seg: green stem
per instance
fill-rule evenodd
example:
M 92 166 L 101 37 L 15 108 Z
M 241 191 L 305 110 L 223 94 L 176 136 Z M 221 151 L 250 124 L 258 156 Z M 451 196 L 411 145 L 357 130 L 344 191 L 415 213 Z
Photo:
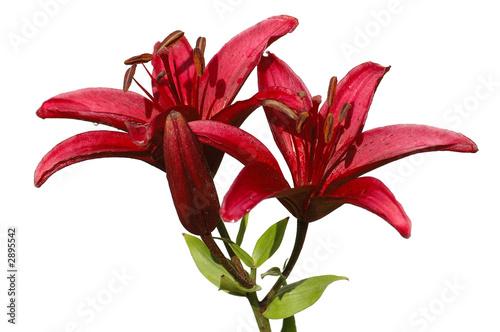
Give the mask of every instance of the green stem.
M 269 303 L 276 294 L 281 287 L 285 284 L 286 280 L 290 274 L 294 267 L 298 259 L 302 249 L 306 236 L 309 223 L 298 219 L 297 222 L 297 230 L 295 242 L 291 255 L 284 270 L 272 288 L 266 296 L 259 304 L 264 312 Z
M 251 292 L 253 293 L 247 293 L 247 297 L 249 301 L 251 306 L 258 325 L 259 331 L 262 332 L 271 332 L 271 328 L 269 320 L 263 316 L 262 312 L 263 312 L 258 300 L 257 296 L 255 292 Z
M 250 289 L 254 287 L 253 283 L 248 280 L 246 273 L 243 275 L 237 272 L 237 271 L 224 255 L 218 246 L 215 242 L 211 234 L 209 233 L 201 235 L 201 238 L 210 251 L 214 256 L 217 260 L 226 270 L 239 284 L 245 288 Z

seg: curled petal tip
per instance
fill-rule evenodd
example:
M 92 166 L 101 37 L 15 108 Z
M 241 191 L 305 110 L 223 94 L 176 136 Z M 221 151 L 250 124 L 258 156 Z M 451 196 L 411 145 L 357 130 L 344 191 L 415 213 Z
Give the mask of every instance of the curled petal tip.
M 291 27 L 289 31 L 289 32 L 293 32 L 296 27 L 297 27 L 299 23 L 298 19 L 292 16 L 286 15 L 277 15 L 279 16 L 275 16 L 268 18 L 271 19 L 276 19 L 288 22 L 289 23 Z
M 406 227 L 401 229 L 398 229 L 398 230 L 402 237 L 406 238 L 407 239 L 411 237 L 411 226 Z
M 36 115 L 41 118 L 43 119 L 47 118 L 44 116 L 45 110 L 43 107 L 43 104 L 36 112 Z

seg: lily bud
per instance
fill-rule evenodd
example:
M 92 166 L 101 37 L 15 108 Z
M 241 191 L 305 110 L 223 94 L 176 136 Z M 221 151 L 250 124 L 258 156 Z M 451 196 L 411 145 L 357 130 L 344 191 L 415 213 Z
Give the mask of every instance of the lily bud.
M 198 235 L 207 234 L 214 230 L 220 220 L 219 215 L 220 206 L 214 183 L 200 143 L 181 113 L 173 111 L 167 116 L 165 125 L 163 146 L 166 172 L 174 204 L 181 222 L 188 232 Z

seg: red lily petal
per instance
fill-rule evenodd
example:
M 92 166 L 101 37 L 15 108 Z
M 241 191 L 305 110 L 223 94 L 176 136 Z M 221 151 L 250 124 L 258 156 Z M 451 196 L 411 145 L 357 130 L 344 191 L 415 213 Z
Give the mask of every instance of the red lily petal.
M 109 88 L 86 88 L 58 95 L 44 102 L 37 112 L 37 115 L 42 118 L 66 118 L 89 121 L 108 125 L 123 130 L 127 129 L 125 123 L 127 120 L 139 122 L 146 122 L 153 116 L 157 114 L 157 110 L 153 108 L 152 102 L 148 99 L 136 93 L 130 91 L 125 93 L 122 90 Z
M 339 182 L 354 178 L 374 169 L 393 161 L 413 154 L 430 151 L 478 152 L 476 144 L 471 140 L 463 135 L 455 132 L 424 125 L 392 125 L 377 128 L 361 133 L 349 144 L 345 144 L 338 153 L 341 159 L 331 161 L 330 167 L 335 167 L 326 181 L 325 186 L 335 186 Z
M 351 180 L 343 184 L 322 197 L 315 197 L 311 199 L 311 204 L 315 206 L 321 206 L 323 214 L 330 208 L 329 212 L 341 205 L 345 203 L 356 205 L 376 214 L 385 220 L 399 232 L 402 236 L 406 238 L 410 237 L 411 231 L 411 222 L 400 203 L 395 198 L 391 191 L 378 179 L 370 177 L 364 177 Z M 311 207 L 310 210 L 315 209 Z
M 200 142 L 212 146 L 229 154 L 244 164 L 249 164 L 256 161 L 268 164 L 271 167 L 280 172 L 279 164 L 265 145 L 252 135 L 237 127 L 215 121 L 207 120 L 189 122 L 189 126 L 197 136 Z
M 35 186 L 39 187 L 53 174 L 57 171 L 67 166 L 86 160 L 108 157 L 127 157 L 142 160 L 158 167 L 149 156 L 149 151 L 134 144 L 127 133 L 111 131 L 92 131 L 79 134 L 69 138 L 56 145 L 54 148 L 45 155 L 35 170 Z
M 312 98 L 310 93 L 303 81 L 300 78 L 287 64 L 271 52 L 267 52 L 269 56 L 262 56 L 258 66 L 258 79 L 259 91 L 274 86 L 287 88 L 297 93 L 302 91 L 306 94 L 303 99 L 304 105 L 303 109 L 308 110 L 312 107 Z
M 303 168 L 307 166 L 309 162 L 306 151 L 311 150 L 311 140 L 304 140 L 299 134 L 297 136 L 296 123 L 285 115 L 274 112 L 268 107 L 264 107 L 275 141 L 292 173 L 295 186 L 303 185 L 306 181 L 307 171 Z M 302 99 L 303 105 L 302 110 L 311 111 L 313 104 L 311 95 L 304 83 L 286 63 L 270 52 L 267 57 L 263 56 L 258 66 L 258 74 L 259 90 L 266 89 L 273 86 L 282 86 L 295 92 L 295 93 L 306 92 Z
M 297 19 L 289 16 L 276 16 L 267 19 L 255 25 L 235 36 L 227 43 L 219 51 L 210 61 L 206 67 L 204 75 L 200 77 L 200 85 L 198 95 L 202 112 L 202 118 L 206 119 L 210 118 L 227 106 L 231 104 L 242 85 L 255 67 L 265 49 L 276 40 L 286 34 L 293 31 L 298 24 Z
M 337 140 L 339 146 L 361 132 L 365 123 L 370 106 L 375 92 L 383 76 L 389 71 L 390 67 L 384 67 L 378 64 L 371 62 L 366 62 L 351 69 L 347 75 L 339 81 L 337 85 L 334 102 L 329 109 L 326 102 L 319 113 L 323 119 L 327 113 L 333 113 L 335 125 L 334 130 L 336 135 L 338 135 Z M 340 114 L 344 104 L 348 104 L 352 105 L 343 121 L 339 123 Z
M 257 162 L 246 165 L 236 178 L 223 200 L 220 212 L 222 220 L 232 222 L 240 219 L 261 201 L 267 198 L 273 197 L 290 188 L 287 182 L 281 173 L 273 167 L 265 163 Z
M 164 151 L 166 173 L 172 196 L 180 221 L 189 232 L 199 235 L 210 233 L 216 226 L 220 220 L 219 215 L 219 202 L 214 183 L 200 144 L 187 123 L 180 113 L 172 111 L 166 119 L 164 141 L 163 145 Z

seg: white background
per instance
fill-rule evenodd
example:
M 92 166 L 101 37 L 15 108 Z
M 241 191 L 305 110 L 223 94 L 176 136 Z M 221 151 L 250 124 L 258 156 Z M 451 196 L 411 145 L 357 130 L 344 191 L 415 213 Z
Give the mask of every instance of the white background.
M 393 66 L 376 93 L 366 128 L 399 123 L 428 124 L 462 132 L 474 140 L 481 150 L 476 154 L 433 153 L 400 161 L 372 172 L 392 189 L 414 223 L 412 238 L 403 239 L 381 219 L 359 208 L 345 206 L 312 226 L 294 279 L 321 274 L 345 275 L 351 280 L 333 283 L 314 306 L 296 315 L 298 331 L 359 331 L 392 332 L 435 331 L 499 331 L 500 273 L 498 267 L 499 242 L 497 129 L 500 100 L 500 59 L 498 10 L 492 1 L 377 0 L 373 1 L 290 1 L 232 0 L 166 1 L 27 0 L 3 2 L 0 9 L 1 35 L 1 168 L 0 267 L 6 272 L 5 233 L 8 225 L 18 226 L 18 325 L 6 324 L 7 282 L 3 276 L 0 283 L 0 324 L 2 331 L 64 332 L 69 331 L 252 331 L 251 311 L 245 300 L 219 292 L 198 273 L 182 237 L 183 230 L 174 211 L 164 174 L 144 163 L 127 159 L 104 159 L 77 164 L 53 176 L 41 189 L 33 186 L 33 172 L 41 157 L 60 141 L 77 133 L 97 129 L 93 124 L 74 120 L 40 120 L 34 113 L 43 101 L 59 93 L 86 87 L 121 87 L 124 70 L 123 59 L 152 50 L 154 43 L 176 29 L 182 29 L 193 43 L 199 35 L 207 37 L 207 60 L 235 34 L 269 16 L 287 14 L 298 17 L 300 24 L 296 31 L 273 44 L 270 49 L 290 64 L 306 83 L 312 93 L 325 96 L 330 76 L 342 77 L 352 67 L 367 60 Z M 277 202 L 269 199 L 258 207 L 250 218 L 249 238 L 242 243 L 245 250 L 272 223 L 288 214 Z M 243 126 L 270 145 L 269 132 L 259 109 Z M 236 162 L 226 159 L 216 179 L 222 194 L 239 168 Z M 281 266 L 290 251 L 295 227 L 291 220 L 284 244 L 271 262 Z M 236 99 L 250 97 L 257 88 L 254 74 Z M 97 310 L 88 305 L 93 298 L 97 299 Z M 140 72 L 138 76 L 147 87 L 147 78 Z M 238 225 L 228 225 L 234 235 Z M 116 279 L 117 274 L 125 275 L 125 280 Z M 263 288 L 272 285 L 264 279 Z

